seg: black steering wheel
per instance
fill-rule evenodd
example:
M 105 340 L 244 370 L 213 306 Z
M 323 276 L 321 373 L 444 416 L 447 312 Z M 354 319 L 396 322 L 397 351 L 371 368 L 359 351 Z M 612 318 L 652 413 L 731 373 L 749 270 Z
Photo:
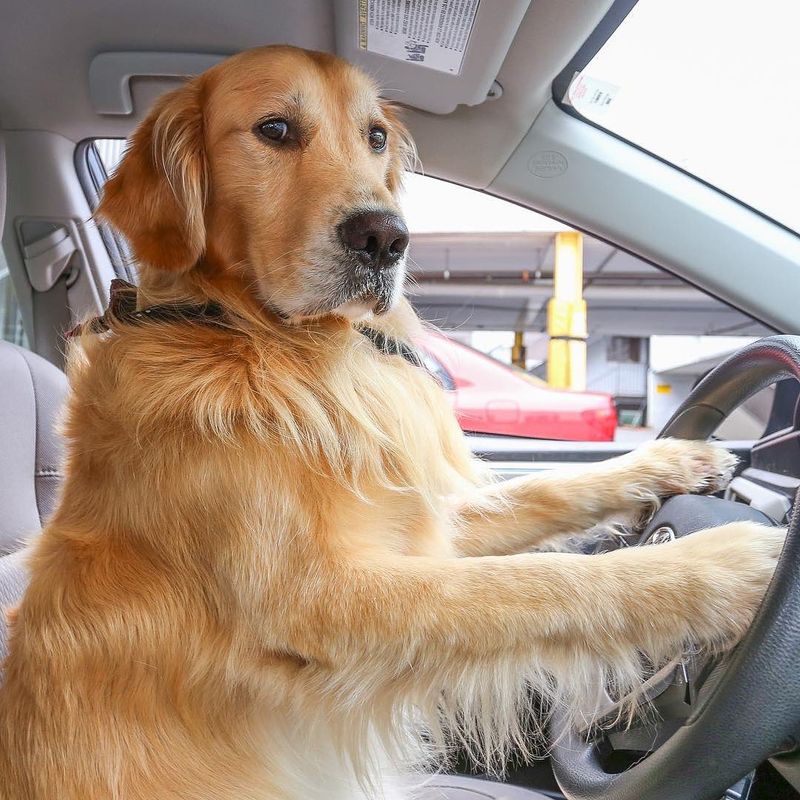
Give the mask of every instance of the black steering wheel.
M 553 723 L 552 767 L 559 784 L 569 800 L 717 800 L 766 758 L 796 747 L 800 737 L 800 567 L 800 514 L 794 514 L 776 571 L 760 609 L 750 629 L 737 648 L 715 667 L 699 690 L 691 686 L 693 678 L 701 677 L 702 667 L 689 674 L 682 663 L 685 718 L 670 726 L 665 719 L 653 723 L 651 743 L 661 744 L 627 770 L 612 772 L 603 753 L 604 738 L 560 726 L 557 719 Z M 761 389 L 789 376 L 800 381 L 800 336 L 772 336 L 750 344 L 721 363 L 696 386 L 659 435 L 696 440 L 707 439 L 737 406 Z M 647 544 L 667 530 L 675 537 L 734 520 L 767 518 L 746 505 L 710 497 L 683 495 L 666 501 L 637 544 Z

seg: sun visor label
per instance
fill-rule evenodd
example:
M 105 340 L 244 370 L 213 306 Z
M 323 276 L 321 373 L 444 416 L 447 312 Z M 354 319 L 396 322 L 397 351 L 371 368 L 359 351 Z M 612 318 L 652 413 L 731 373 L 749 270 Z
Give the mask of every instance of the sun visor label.
M 460 74 L 464 57 L 474 25 L 480 0 L 359 0 L 359 47 L 369 52 L 451 74 Z

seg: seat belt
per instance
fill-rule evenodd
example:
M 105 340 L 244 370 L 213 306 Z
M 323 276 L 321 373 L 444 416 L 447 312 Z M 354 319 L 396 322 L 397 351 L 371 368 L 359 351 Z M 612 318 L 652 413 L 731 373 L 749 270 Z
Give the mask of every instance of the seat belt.
M 33 327 L 34 331 L 34 351 L 61 369 L 65 368 L 65 336 L 72 324 L 68 295 L 68 286 L 71 282 L 70 273 L 66 272 L 59 277 L 50 289 L 43 291 L 34 290 L 32 294 Z
M 68 294 L 69 288 L 77 277 L 82 255 L 76 243 L 70 222 L 55 222 L 48 225 L 49 230 L 42 232 L 42 223 L 38 221 L 28 229 L 24 221 L 18 228 L 22 240 L 20 244 L 29 281 L 33 290 L 32 295 L 34 336 L 33 350 L 63 370 L 65 358 L 65 335 L 72 325 Z

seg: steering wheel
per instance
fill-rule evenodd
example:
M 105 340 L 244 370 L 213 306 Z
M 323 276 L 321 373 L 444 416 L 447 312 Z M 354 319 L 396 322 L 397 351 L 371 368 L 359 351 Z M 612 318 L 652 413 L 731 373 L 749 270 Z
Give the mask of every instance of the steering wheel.
M 569 800 L 717 800 L 765 759 L 795 747 L 800 739 L 800 671 L 797 660 L 800 644 L 800 514 L 793 514 L 787 539 L 770 586 L 750 630 L 736 648 L 715 669 L 700 688 L 691 686 L 703 670 L 683 671 L 682 699 L 687 710 L 683 721 L 655 721 L 649 739 L 661 745 L 626 771 L 611 773 L 600 749 L 603 742 L 553 720 L 552 768 L 558 783 Z M 756 392 L 788 376 L 800 380 L 800 336 L 773 336 L 751 343 L 720 364 L 695 387 L 658 436 L 699 440 L 708 438 L 736 407 Z M 682 495 L 666 501 L 637 543 L 646 546 L 663 534 L 682 536 L 703 528 L 743 519 L 768 519 L 747 505 L 709 497 Z

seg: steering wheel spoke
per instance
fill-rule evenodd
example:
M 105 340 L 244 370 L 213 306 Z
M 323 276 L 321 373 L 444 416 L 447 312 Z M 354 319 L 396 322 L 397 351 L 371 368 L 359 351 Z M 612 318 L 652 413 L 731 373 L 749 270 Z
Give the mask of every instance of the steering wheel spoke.
M 660 747 L 695 715 L 707 695 L 706 682 L 722 674 L 726 656 L 700 653 L 690 653 L 674 659 L 653 673 L 636 696 L 610 703 L 599 711 L 597 720 L 583 729 L 585 740 L 596 748 L 604 771 L 619 772 L 621 766 L 630 767 L 642 761 Z

